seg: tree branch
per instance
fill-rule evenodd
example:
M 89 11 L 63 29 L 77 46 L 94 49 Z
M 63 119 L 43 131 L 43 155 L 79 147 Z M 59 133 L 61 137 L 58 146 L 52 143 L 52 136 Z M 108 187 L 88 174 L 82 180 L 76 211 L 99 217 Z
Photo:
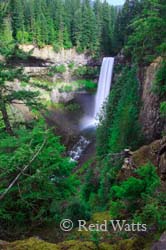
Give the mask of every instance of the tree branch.
M 31 164 L 37 157 L 42 150 L 45 145 L 46 141 L 46 137 L 45 139 L 40 147 L 34 155 L 28 164 L 29 165 L 25 165 L 23 169 L 21 171 L 14 179 L 6 189 L 0 196 L 0 201 L 4 198 L 9 191 L 17 181 L 22 174 L 26 171 Z

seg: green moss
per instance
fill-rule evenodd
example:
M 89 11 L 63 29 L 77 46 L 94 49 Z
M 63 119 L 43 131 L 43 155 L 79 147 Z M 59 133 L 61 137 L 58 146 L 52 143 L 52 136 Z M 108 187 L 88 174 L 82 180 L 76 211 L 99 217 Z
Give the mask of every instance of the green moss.
M 93 214 L 92 219 L 93 222 L 97 222 L 101 223 L 105 220 L 109 221 L 110 220 L 111 220 L 110 212 L 108 211 L 104 211 L 106 212 L 97 212 Z
M 60 250 L 60 249 L 57 245 L 45 242 L 36 238 L 28 238 L 30 239 L 20 241 L 16 241 L 10 244 L 10 246 L 6 249 L 9 250 Z
M 138 250 L 140 249 L 140 245 L 136 244 L 138 243 L 136 239 L 126 239 L 128 240 L 123 240 L 119 242 L 117 246 L 115 246 L 115 250 Z
M 49 243 L 41 240 L 34 237 L 24 240 L 16 241 L 12 243 L 7 244 L 9 243 L 1 244 L 0 242 L 0 249 L 3 250 L 98 250 L 96 249 L 103 250 L 148 250 L 151 248 L 152 242 L 152 237 L 149 237 L 146 239 L 142 237 L 140 238 L 134 238 L 123 240 L 118 241 L 114 244 L 110 244 L 107 242 L 103 242 L 99 244 L 98 248 L 96 248 L 95 244 L 89 240 L 89 241 L 74 240 L 70 240 L 66 241 L 56 244 Z
M 151 249 L 152 241 L 152 239 L 150 238 L 138 237 L 136 238 L 132 238 L 124 240 L 120 240 L 117 244 L 115 244 L 111 247 L 114 247 L 109 249 L 113 250 L 147 250 Z
M 62 243 L 61 243 L 57 245 L 61 248 L 60 249 L 64 250 L 62 249 L 73 250 L 96 250 L 96 249 L 95 245 L 91 242 L 87 241 L 83 242 L 79 241 L 71 240 L 70 241 L 66 241 Z
M 99 247 L 101 247 L 98 249 L 103 250 L 114 250 L 115 249 L 114 246 L 107 243 L 101 243 Z

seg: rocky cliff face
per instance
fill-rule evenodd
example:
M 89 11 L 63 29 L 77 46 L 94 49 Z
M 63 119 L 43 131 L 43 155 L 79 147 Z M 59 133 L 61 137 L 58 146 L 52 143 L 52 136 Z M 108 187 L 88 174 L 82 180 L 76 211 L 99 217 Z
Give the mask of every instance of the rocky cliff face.
M 20 49 L 21 49 L 25 52 L 31 52 L 31 55 L 36 58 L 51 62 L 55 64 L 68 64 L 72 62 L 77 66 L 82 65 L 86 65 L 91 60 L 90 56 L 87 55 L 82 53 L 83 54 L 78 54 L 74 48 L 66 50 L 65 49 L 61 49 L 59 52 L 55 52 L 52 46 L 48 45 L 49 46 L 44 46 L 43 48 L 39 48 L 33 45 L 20 45 Z
M 148 67 L 144 70 L 143 78 L 141 83 L 142 87 L 142 96 L 141 98 L 142 102 L 142 106 L 140 114 L 140 121 L 142 125 L 143 135 L 144 133 L 145 139 L 149 142 L 153 140 L 161 137 L 162 125 L 162 123 L 160 119 L 159 106 L 159 97 L 152 92 L 152 88 L 155 77 L 155 75 L 162 59 L 159 57 Z
M 163 150 L 163 153 L 161 149 L 166 147 L 166 138 L 161 138 L 163 139 L 157 140 L 148 145 L 145 145 L 140 148 L 134 152 L 133 153 L 132 158 L 134 166 L 139 167 L 144 165 L 150 162 L 155 166 L 156 166 L 157 170 L 158 173 L 161 178 L 161 179 L 165 180 L 165 176 L 166 172 L 165 167 L 162 161 L 162 157 L 165 157 L 166 153 L 166 150 Z
M 76 84 L 71 85 L 71 82 L 75 80 L 72 72 L 80 66 L 84 66 L 91 63 L 91 57 L 83 53 L 79 55 L 74 48 L 66 50 L 62 48 L 59 52 L 55 52 L 53 47 L 49 45 L 45 46 L 42 48 L 37 47 L 34 45 L 28 45 L 24 44 L 19 46 L 19 48 L 30 55 L 25 61 L 23 60 L 11 61 L 14 65 L 23 67 L 24 73 L 30 76 L 32 81 L 36 78 L 40 81 L 45 81 L 51 83 L 51 87 L 49 84 L 49 90 L 43 89 L 43 87 L 37 86 L 30 84 L 23 88 L 32 91 L 39 91 L 41 99 L 47 101 L 51 101 L 54 103 L 65 103 L 71 101 L 74 97 L 79 88 Z M 50 75 L 50 70 L 55 66 L 60 66 L 64 66 L 65 70 L 64 72 L 51 72 L 54 73 Z M 13 84 L 13 86 L 16 91 L 23 87 L 16 80 Z M 70 91 L 65 91 L 65 89 L 70 89 Z
M 133 152 L 131 152 L 131 155 L 127 157 L 129 158 L 124 158 L 124 163 L 118 175 L 118 180 L 122 181 L 134 175 L 134 171 L 135 169 L 145 165 L 150 162 L 155 166 L 156 166 L 157 172 L 161 179 L 164 186 L 165 188 L 166 182 L 166 137 L 161 138 L 163 139 L 153 141 L 153 142 L 148 145 L 145 145 Z

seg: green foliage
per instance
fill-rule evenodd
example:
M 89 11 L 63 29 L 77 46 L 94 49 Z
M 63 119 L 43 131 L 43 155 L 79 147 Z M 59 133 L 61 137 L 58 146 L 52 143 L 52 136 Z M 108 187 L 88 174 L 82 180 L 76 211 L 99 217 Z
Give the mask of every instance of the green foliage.
M 112 185 L 114 185 L 118 171 L 122 164 L 122 159 L 112 156 L 112 154 L 117 153 L 128 147 L 135 149 L 142 143 L 141 131 L 140 126 L 138 121 L 139 107 L 139 101 L 138 82 L 136 76 L 136 69 L 134 68 L 127 67 L 122 70 L 118 69 L 121 73 L 119 75 L 111 90 L 110 95 L 108 100 L 105 104 L 102 111 L 103 111 L 100 117 L 100 124 L 97 130 L 97 156 L 99 161 L 98 165 L 102 167 L 100 174 L 99 186 L 97 191 L 98 197 L 98 205 L 107 208 L 110 200 L 110 190 Z M 114 204 L 112 201 L 113 210 L 113 214 L 117 214 L 118 208 L 119 208 L 121 212 L 124 208 L 124 204 L 119 202 L 114 201 Z M 140 182 L 139 180 L 131 179 L 129 184 L 131 184 L 130 187 L 135 181 L 135 188 L 139 187 Z M 133 190 L 133 195 L 135 192 Z
M 57 44 L 53 44 L 53 48 L 56 53 L 58 53 L 60 50 L 61 49 L 59 45 Z
M 17 91 L 12 88 L 10 84 L 8 87 L 8 82 L 11 82 L 15 80 L 13 79 L 17 79 L 20 81 L 26 82 L 30 79 L 24 74 L 23 73 L 23 69 L 19 68 L 15 68 L 10 64 L 8 64 L 8 60 L 9 61 L 13 58 L 24 58 L 27 56 L 24 52 L 23 54 L 20 49 L 16 46 L 14 46 L 10 44 L 4 48 L 4 43 L 0 50 L 4 53 L 5 57 L 6 55 L 6 60 L 5 61 L 0 63 L 0 111 L 2 115 L 3 122 L 5 126 L 6 131 L 11 135 L 14 135 L 14 132 L 10 123 L 10 120 L 7 109 L 10 104 L 21 101 L 23 103 L 32 109 L 35 108 L 41 109 L 43 107 L 37 102 L 38 98 L 38 93 L 24 90 L 21 90 Z
M 118 197 L 116 198 L 127 200 L 131 202 L 134 200 L 134 196 L 137 199 L 147 194 L 148 195 L 152 195 L 156 188 L 159 184 L 159 178 L 157 175 L 156 170 L 154 166 L 150 164 L 148 164 L 135 170 L 135 173 L 139 176 L 137 177 L 131 177 L 126 180 L 127 181 L 122 182 L 120 186 L 116 186 L 112 187 L 112 192 L 115 193 L 115 197 Z
M 27 43 L 29 40 L 29 36 L 28 32 L 24 31 L 19 31 L 18 30 L 17 35 L 16 37 L 18 42 L 21 43 Z
M 2 30 L 0 31 L 1 39 L 3 42 L 8 43 L 12 42 L 13 40 L 12 32 L 11 21 L 9 18 L 4 18 L 2 26 Z
M 132 30 L 130 24 L 132 23 L 133 19 L 137 17 L 140 13 L 141 10 L 140 1 L 136 0 L 131 0 L 133 1 L 126 0 L 122 9 L 118 10 L 114 18 L 115 18 L 115 23 L 113 31 L 112 42 L 112 47 L 113 53 L 117 54 L 124 46 L 127 42 L 128 40 L 128 36 L 131 35 Z
M 95 231 L 95 230 L 91 232 L 91 240 L 94 244 L 96 246 L 96 250 L 100 250 L 100 246 L 98 245 L 100 245 L 101 237 L 101 232 Z
M 135 173 L 137 177 L 130 177 L 119 185 L 116 185 L 111 188 L 111 195 L 112 199 L 111 208 L 111 214 L 116 215 L 120 215 L 122 211 L 125 212 L 125 211 L 131 215 L 140 210 L 139 208 L 146 206 L 147 201 L 149 197 L 153 197 L 153 195 L 160 183 L 160 180 L 156 172 L 156 168 L 151 164 L 150 163 L 146 165 L 135 170 Z
M 166 218 L 165 203 L 166 197 L 165 193 L 161 191 L 160 193 L 156 193 L 158 194 L 154 197 L 155 196 L 148 197 L 148 198 L 145 205 L 141 210 L 141 212 L 135 214 L 134 217 L 134 221 L 136 222 L 145 223 L 150 227 L 155 227 L 158 232 L 163 232 L 166 228 Z
M 55 71 L 55 72 L 59 73 L 63 73 L 66 72 L 66 68 L 65 65 L 61 64 L 63 65 L 56 66 Z
M 111 201 L 110 205 L 111 209 L 111 216 L 114 218 L 119 218 L 120 220 L 121 216 L 123 219 L 123 214 L 125 210 L 126 207 L 123 201 L 117 200 L 119 201 Z
M 153 90 L 155 94 L 159 95 L 160 98 L 164 98 L 166 94 L 166 61 L 164 60 L 163 60 L 156 74 L 155 81 L 153 85 Z
M 88 204 L 92 210 L 93 211 L 104 211 L 109 208 L 110 194 L 110 190 L 112 185 L 114 184 L 116 176 L 117 176 L 121 163 L 122 162 L 117 160 L 116 163 L 114 163 L 110 161 L 110 157 L 108 157 L 108 158 L 98 162 L 97 167 L 94 171 L 90 165 L 85 174 L 84 177 L 83 184 L 81 190 L 81 196 L 83 200 L 84 201 Z
M 72 60 L 68 65 L 69 69 L 72 70 L 74 69 L 75 65 L 75 64 Z
M 9 62 L 12 58 L 25 57 L 16 46 L 11 45 L 8 47 L 0 47 L 7 60 L 0 64 L 0 116 L 1 120 L 0 141 L 0 196 L 1 203 L 0 210 L 0 221 L 2 230 L 7 230 L 9 233 L 14 230 L 18 233 L 28 229 L 32 226 L 38 225 L 51 220 L 58 220 L 62 215 L 61 203 L 68 197 L 75 192 L 75 187 L 76 183 L 75 178 L 71 173 L 74 163 L 64 156 L 64 152 L 65 148 L 60 143 L 59 139 L 46 125 L 43 121 L 34 122 L 34 121 L 27 123 L 19 119 L 13 123 L 9 113 L 9 108 L 11 104 L 20 101 L 33 110 L 33 111 L 42 110 L 43 106 L 37 101 L 38 93 L 22 90 L 15 91 L 8 83 L 17 79 L 25 85 L 29 78 L 23 74 L 22 69 L 13 67 Z
M 80 105 L 76 103 L 69 103 L 71 104 L 67 104 L 64 109 L 68 111 L 74 112 L 72 111 L 78 111 L 76 112 L 80 111 Z
M 98 155 L 100 158 L 104 157 L 107 153 L 114 152 L 118 152 L 122 150 L 127 147 L 131 147 L 131 148 L 135 149 L 142 143 L 141 131 L 138 119 L 139 109 L 139 95 L 138 82 L 136 76 L 136 67 L 125 67 L 122 71 L 119 77 L 116 82 L 113 86 L 111 91 L 110 96 L 107 102 L 103 108 L 103 113 L 100 118 L 100 124 L 98 128 L 97 139 L 97 147 Z
M 86 220 L 86 221 L 90 220 L 90 213 L 89 209 L 85 203 L 82 202 L 84 201 L 80 201 L 78 197 L 75 200 L 69 203 L 65 214 L 65 218 L 69 218 L 73 222 L 75 226 L 78 226 L 78 220 Z
M 87 91 L 92 90 L 96 90 L 97 84 L 94 82 L 90 80 L 84 79 L 86 80 L 80 80 L 76 81 L 80 84 L 79 85 L 84 87 Z
M 53 83 L 45 80 L 37 79 L 35 79 L 35 78 L 30 81 L 32 82 L 29 82 L 29 84 L 35 87 L 40 87 L 38 88 L 44 89 L 48 91 L 51 91 Z
M 73 74 L 74 75 L 78 77 L 84 77 L 86 75 L 87 71 L 87 67 L 85 66 L 80 66 L 76 69 L 75 70 Z
M 154 60 L 158 55 L 165 55 L 165 39 L 166 31 L 165 33 L 166 17 L 166 6 L 164 0 L 131 0 L 133 1 L 126 0 L 126 1 L 122 9 L 118 12 L 114 28 L 113 39 L 112 37 L 113 52 L 118 53 L 123 46 L 124 50 L 124 54 L 133 61 L 139 63 L 140 65 L 144 64 L 148 64 Z
M 65 86 L 60 87 L 62 88 L 58 88 L 59 92 L 61 93 L 66 92 L 67 93 L 72 92 L 73 88 L 73 87 L 69 85 L 65 85 Z
M 161 117 L 166 118 L 166 101 L 162 102 L 160 104 L 160 111 Z
M 159 110 L 160 108 L 160 116 L 161 118 L 165 118 L 166 116 L 166 84 L 166 60 L 164 59 L 163 59 L 156 73 L 155 79 L 152 88 L 152 90 L 154 94 L 158 95 L 160 101 L 160 105 Z
M 87 51 L 96 56 L 102 52 L 108 53 L 110 50 L 111 38 L 114 22 L 114 14 L 115 10 L 106 2 L 98 4 L 98 0 L 94 2 L 94 7 L 92 6 L 90 1 L 84 1 L 78 0 L 74 1 L 68 0 L 63 1 L 61 0 L 41 0 L 37 2 L 33 0 L 24 1 L 22 0 L 10 0 L 4 8 L 4 3 L 0 3 L 0 29 L 2 34 L 3 40 L 7 39 L 9 41 L 14 40 L 20 43 L 32 43 L 42 47 L 45 45 L 49 44 L 53 45 L 55 51 L 59 52 L 62 48 L 69 49 L 75 46 L 77 51 L 82 52 Z
M 146 63 L 148 63 L 152 61 L 158 54 L 158 46 L 160 46 L 165 40 L 165 23 L 166 25 L 165 18 L 165 14 L 163 10 L 165 9 L 165 2 L 159 0 L 155 1 L 149 0 L 147 1 L 141 1 L 141 4 L 140 2 L 142 8 L 140 14 L 132 20 L 131 26 L 132 32 L 128 39 L 126 47 L 126 53 L 131 55 L 133 59 L 134 60 L 139 62 L 141 64 L 142 60 Z M 146 34 L 148 34 L 148 38 L 147 36 Z
M 82 169 L 83 183 L 80 187 L 81 198 L 74 199 L 78 182 L 72 172 L 74 165 L 65 155 L 65 148 L 61 145 L 58 137 L 47 127 L 43 121 L 27 123 L 21 125 L 21 121 L 16 121 L 17 125 L 13 126 L 8 110 L 11 103 L 16 100 L 22 101 L 33 110 L 41 109 L 41 105 L 37 101 L 37 93 L 26 91 L 15 91 L 6 84 L 19 78 L 23 85 L 27 84 L 28 77 L 23 74 L 22 69 L 16 69 L 11 66 L 11 61 L 19 58 L 26 59 L 30 56 L 23 52 L 12 42 L 37 44 L 40 48 L 47 44 L 52 44 L 54 49 L 57 53 L 63 48 L 68 49 L 74 46 L 78 52 L 87 52 L 96 58 L 101 54 L 117 53 L 125 46 L 124 52 L 128 60 L 143 65 L 150 62 L 158 55 L 166 56 L 165 38 L 166 10 L 165 0 L 127 0 L 122 10 L 117 10 L 104 1 L 95 0 L 93 4 L 88 0 L 64 0 L 44 0 L 34 1 L 12 0 L 6 5 L 0 3 L 0 53 L 6 57 L 6 61 L 0 64 L 0 195 L 1 199 L 0 212 L 0 221 L 2 230 L 21 231 L 44 222 L 57 221 L 63 216 L 71 218 L 77 226 L 77 219 L 90 220 L 90 210 L 104 210 L 111 207 L 111 215 L 116 218 L 126 216 L 136 221 L 142 222 L 155 227 L 160 231 L 165 230 L 166 226 L 165 199 L 164 193 L 158 191 L 159 181 L 155 168 L 150 164 L 137 169 L 132 177 L 118 184 L 116 178 L 119 169 L 122 164 L 121 159 L 114 159 L 113 154 L 121 151 L 127 147 L 135 149 L 142 144 L 141 130 L 138 119 L 139 113 L 139 84 L 137 78 L 137 68 L 133 66 L 126 66 L 123 70 L 119 69 L 119 74 L 112 88 L 109 98 L 103 107 L 103 112 L 100 118 L 100 124 L 97 130 L 97 159 Z M 76 69 L 74 63 L 70 62 L 68 66 L 76 77 L 80 79 L 78 83 L 88 90 L 96 89 L 96 84 L 91 79 L 98 77 L 98 67 L 81 66 Z M 166 64 L 164 59 L 156 75 L 154 86 L 155 93 L 161 98 L 160 108 L 161 116 L 166 117 L 165 87 L 166 83 Z M 63 74 L 66 70 L 64 65 L 51 67 L 48 74 L 52 76 L 57 73 Z M 79 105 L 71 103 L 62 108 L 71 112 L 79 109 Z M 95 231 L 91 239 L 98 249 L 100 239 Z M 37 82 L 31 84 L 50 90 L 46 82 Z M 5 190 L 18 174 L 19 178 L 3 197 Z M 59 91 L 71 92 L 72 86 L 66 86 Z
M 90 79 L 94 78 L 94 77 L 98 76 L 99 72 L 99 71 L 98 67 L 84 66 L 80 66 L 74 70 L 73 75 L 79 78 Z
M 99 180 L 99 187 L 97 191 L 99 200 L 98 202 L 99 206 L 107 208 L 110 200 L 110 190 L 115 181 L 117 174 L 119 170 L 119 166 L 121 165 L 121 160 L 116 160 L 115 164 L 111 161 L 111 157 L 109 156 L 107 157 L 106 157 L 100 162 L 99 166 L 102 165 L 102 168 Z
M 124 86 L 123 84 L 121 95 L 118 102 L 116 109 L 116 113 L 113 114 L 115 114 L 112 122 L 112 127 L 110 127 L 110 132 L 109 145 L 110 151 L 115 152 L 117 152 L 121 150 L 126 147 L 132 147 L 133 149 L 137 148 L 140 142 L 140 137 L 141 131 L 138 120 L 139 108 L 139 103 L 138 82 L 136 76 L 136 69 L 134 68 L 130 68 L 132 69 L 127 69 L 123 71 L 123 78 Z
M 9 190 L 5 197 L 1 201 L 0 213 L 1 215 L 1 225 L 7 228 L 10 224 L 10 229 L 16 227 L 17 229 L 20 227 L 25 227 L 33 223 L 42 223 L 51 219 L 56 219 L 61 214 L 58 214 L 57 205 L 72 194 L 75 190 L 75 183 L 74 179 L 70 173 L 74 165 L 68 160 L 70 159 L 63 156 L 64 148 L 60 143 L 58 137 L 52 134 L 51 130 L 46 129 L 44 122 L 42 121 L 35 124 L 32 130 L 28 130 L 23 128 L 16 131 L 16 137 L 11 137 L 6 134 L 0 134 L 1 141 L 0 144 L 0 177 L 1 181 L 0 186 L 0 194 L 2 194 L 14 178 L 20 173 L 21 174 L 18 180 Z M 26 171 L 22 171 L 26 165 L 27 166 Z M 36 151 L 38 152 L 35 158 Z
M 65 65 L 61 64 L 62 65 L 58 65 L 56 66 L 50 67 L 49 72 L 50 75 L 55 75 L 53 74 L 60 73 L 61 74 L 66 72 L 66 68 Z
M 84 186 L 83 184 L 81 192 L 82 198 L 82 199 L 86 201 L 87 203 L 90 199 L 91 193 L 95 193 L 96 191 L 96 186 L 95 184 L 97 183 L 97 179 L 95 183 L 94 182 L 94 173 L 93 169 L 88 169 L 86 172 L 84 179 Z

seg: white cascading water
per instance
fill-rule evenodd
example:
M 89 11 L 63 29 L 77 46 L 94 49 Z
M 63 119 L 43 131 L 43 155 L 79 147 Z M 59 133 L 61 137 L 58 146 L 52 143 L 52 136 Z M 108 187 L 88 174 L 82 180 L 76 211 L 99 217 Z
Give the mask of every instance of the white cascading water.
M 93 116 L 84 116 L 81 122 L 80 126 L 81 130 L 83 130 L 90 127 L 96 127 L 99 121 L 98 116 L 99 116 L 103 105 L 109 95 L 111 85 L 113 70 L 114 62 L 114 58 L 112 57 L 105 57 L 103 59 L 99 77 L 97 93 L 96 93 L 94 105 L 94 111 L 92 115 Z
M 69 152 L 69 155 L 73 161 L 78 161 L 81 156 L 83 152 L 90 143 L 90 141 L 83 136 L 80 136 L 78 141 Z
M 112 57 L 105 57 L 103 60 L 100 73 L 99 79 L 97 92 L 95 100 L 94 111 L 94 118 L 96 119 L 98 115 L 99 115 L 103 105 L 107 98 L 108 98 L 110 90 L 112 78 L 114 62 L 114 58 Z

